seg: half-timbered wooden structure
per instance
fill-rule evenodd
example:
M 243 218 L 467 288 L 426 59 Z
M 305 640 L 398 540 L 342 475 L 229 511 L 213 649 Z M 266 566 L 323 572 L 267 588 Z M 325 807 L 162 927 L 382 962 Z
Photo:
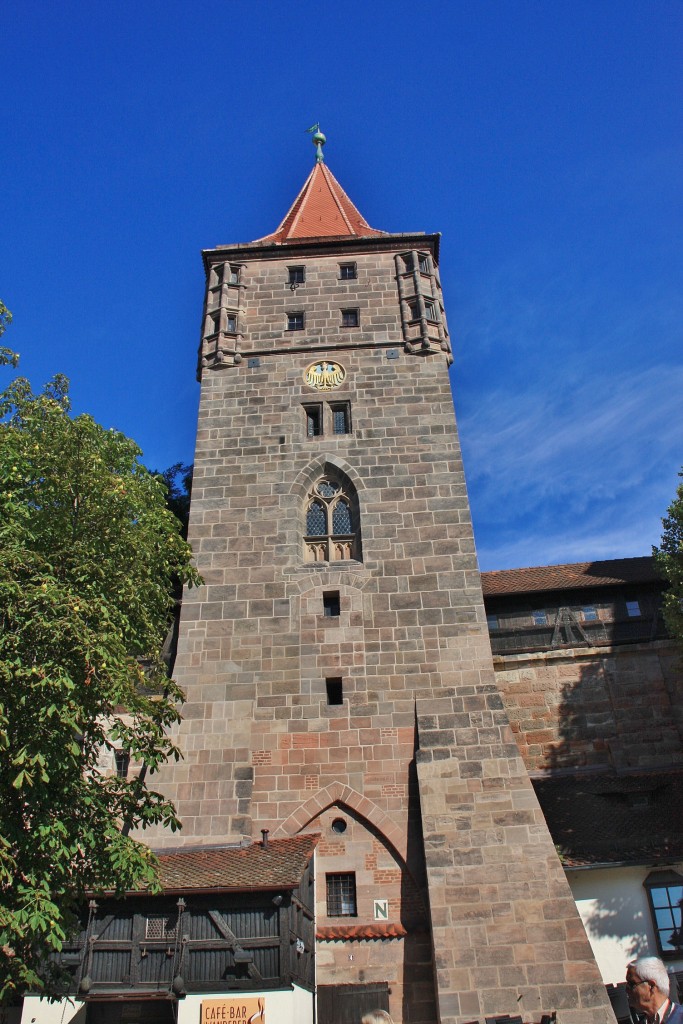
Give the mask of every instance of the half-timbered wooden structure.
M 87 1024 L 122 1024 L 237 1020 L 254 1024 L 272 1020 L 302 1024 L 313 1019 L 314 961 L 314 891 L 313 854 L 318 837 L 312 834 L 270 841 L 265 833 L 262 842 L 240 847 L 170 851 L 160 854 L 162 893 L 155 896 L 143 891 L 129 894 L 123 901 L 110 898 L 91 899 L 85 911 L 80 932 L 63 950 L 61 961 L 71 974 L 66 1011 Z M 45 1002 L 28 997 L 28 1019 L 44 1020 Z M 268 1015 L 269 1004 L 278 1010 Z M 34 1004 L 44 1012 L 36 1014 Z

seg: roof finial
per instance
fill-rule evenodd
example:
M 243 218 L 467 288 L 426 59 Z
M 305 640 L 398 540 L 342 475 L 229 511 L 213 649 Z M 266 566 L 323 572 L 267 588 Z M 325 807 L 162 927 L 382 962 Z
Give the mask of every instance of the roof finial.
M 312 134 L 312 141 L 315 146 L 316 144 L 316 163 L 324 163 L 324 156 L 322 148 L 326 141 L 326 137 L 320 130 L 319 122 L 307 129 L 307 132 Z

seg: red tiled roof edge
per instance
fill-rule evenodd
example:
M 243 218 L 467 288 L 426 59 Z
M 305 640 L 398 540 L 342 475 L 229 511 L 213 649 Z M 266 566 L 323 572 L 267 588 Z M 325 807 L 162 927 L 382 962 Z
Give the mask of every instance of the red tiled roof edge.
M 408 934 L 406 928 L 399 924 L 374 924 L 370 925 L 351 925 L 321 926 L 316 929 L 316 938 L 320 940 L 357 940 L 399 938 L 404 937 Z
M 651 555 L 629 558 L 520 568 L 485 572 L 481 574 L 484 597 L 522 593 L 639 583 L 663 582 L 657 572 Z

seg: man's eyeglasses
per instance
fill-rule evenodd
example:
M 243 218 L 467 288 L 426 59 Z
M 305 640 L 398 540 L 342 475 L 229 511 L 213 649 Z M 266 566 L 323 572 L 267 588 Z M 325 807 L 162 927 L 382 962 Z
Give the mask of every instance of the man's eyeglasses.
M 626 982 L 626 987 L 628 990 L 632 990 L 638 987 L 643 984 L 647 984 L 647 981 L 642 980 L 637 982 L 629 981 Z

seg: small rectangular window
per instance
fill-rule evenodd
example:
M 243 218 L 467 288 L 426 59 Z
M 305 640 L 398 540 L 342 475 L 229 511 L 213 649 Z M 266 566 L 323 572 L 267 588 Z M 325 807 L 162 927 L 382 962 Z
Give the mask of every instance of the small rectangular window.
M 357 917 L 356 881 L 354 872 L 327 874 L 326 879 L 327 913 L 328 917 L 350 916 Z
M 641 615 L 641 611 L 639 601 L 635 600 L 627 600 L 626 605 L 627 615 L 630 617 L 638 617 Z
M 350 423 L 350 408 L 348 403 L 338 403 L 330 406 L 332 412 L 333 426 L 333 433 L 336 435 L 344 435 L 351 432 Z
M 237 332 L 237 314 L 229 312 L 226 316 L 226 332 L 229 333 L 233 333 L 233 334 Z
M 228 280 L 230 284 L 238 284 L 240 276 L 240 266 L 230 265 Z
M 291 331 L 304 330 L 304 312 L 287 313 L 287 329 Z
M 583 606 L 581 610 L 582 616 L 583 621 L 596 621 L 598 617 L 597 611 L 595 606 Z
M 328 705 L 338 706 L 343 704 L 343 683 L 341 678 L 327 678 L 325 681 L 326 685 L 327 701 Z
M 217 264 L 212 267 L 212 276 L 211 285 L 214 286 L 222 284 L 223 280 L 224 272 L 224 264 Z
M 340 617 L 340 595 L 338 591 L 323 592 L 323 608 L 325 617 Z
M 489 630 L 494 630 L 499 628 L 499 622 L 497 614 L 488 613 L 486 617 Z
M 424 299 L 425 311 L 425 315 L 428 320 L 434 321 L 438 321 L 438 308 L 436 302 L 430 299 Z
M 420 319 L 420 309 L 418 301 L 414 301 L 409 303 L 409 316 L 411 321 L 415 321 Z
M 406 272 L 412 271 L 414 266 L 412 254 L 408 253 L 401 257 L 404 264 L 404 268 Z
M 303 284 L 305 281 L 305 267 L 303 266 L 288 267 L 288 278 L 289 284 Z
M 425 274 L 429 274 L 430 270 L 429 259 L 426 254 L 419 254 L 419 268 L 420 272 Z
M 357 270 L 356 263 L 345 263 L 340 265 L 340 280 L 353 280 L 357 279 Z
M 547 616 L 545 610 L 533 610 L 531 614 L 534 625 L 543 626 L 547 625 Z
M 209 318 L 209 333 L 215 334 L 219 332 L 220 328 L 220 312 L 216 312 L 211 314 Z
M 130 756 L 128 752 L 122 749 L 118 749 L 114 751 L 115 767 L 117 776 L 121 778 L 127 778 L 128 774 L 130 760 Z
M 341 313 L 342 315 L 342 326 L 348 328 L 359 326 L 359 310 L 354 308 L 349 309 L 342 309 Z
M 162 940 L 171 939 L 176 937 L 177 923 L 177 915 L 173 914 L 159 915 L 148 915 L 146 921 L 145 938 L 149 940 Z
M 322 407 L 319 405 L 310 405 L 304 407 L 306 418 L 306 437 L 313 437 L 321 436 L 323 432 L 322 419 Z

